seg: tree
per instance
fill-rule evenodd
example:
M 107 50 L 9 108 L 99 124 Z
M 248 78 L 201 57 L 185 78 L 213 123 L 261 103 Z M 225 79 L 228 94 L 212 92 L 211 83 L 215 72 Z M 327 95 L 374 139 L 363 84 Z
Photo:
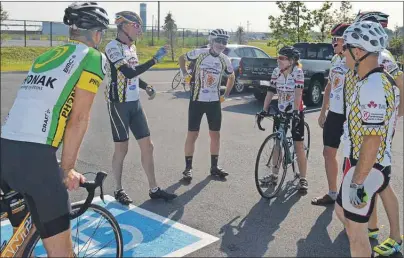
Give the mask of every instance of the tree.
M 314 22 L 318 27 L 319 25 L 321 35 L 318 37 L 321 41 L 325 41 L 326 38 L 328 38 L 329 33 L 331 29 L 334 24 L 334 19 L 331 13 L 330 13 L 332 5 L 333 4 L 327 1 L 323 3 L 323 5 L 320 9 L 316 10 L 313 11 L 312 14 Z
M 339 10 L 335 10 L 334 13 L 335 22 L 338 23 L 352 23 L 356 15 L 351 13 L 352 6 L 350 2 L 348 1 L 342 1 L 340 6 Z
M 7 11 L 3 9 L 2 3 L 0 1 L 0 21 L 3 22 L 3 21 L 8 19 L 9 15 Z
M 401 35 L 400 34 L 401 28 L 396 25 L 395 28 L 393 36 L 390 40 L 389 42 L 389 46 L 388 50 L 394 55 L 397 60 L 400 60 L 401 58 L 404 54 L 404 41 Z
M 172 59 L 173 62 L 175 59 L 175 49 L 177 26 L 175 23 L 175 21 L 172 16 L 171 12 L 169 12 L 165 18 L 164 23 L 163 29 L 167 32 L 166 33 L 170 46 Z
M 243 27 L 242 26 L 238 26 L 237 30 L 236 31 L 236 36 L 238 44 L 242 44 L 244 41 L 245 32 Z
M 312 15 L 305 5 L 305 4 L 299 1 L 283 2 L 277 1 L 276 4 L 282 13 L 279 17 L 269 16 L 270 23 L 270 27 L 272 30 L 273 43 L 278 50 L 282 45 L 291 45 L 297 42 L 304 41 L 311 41 L 310 34 L 310 28 L 313 26 Z

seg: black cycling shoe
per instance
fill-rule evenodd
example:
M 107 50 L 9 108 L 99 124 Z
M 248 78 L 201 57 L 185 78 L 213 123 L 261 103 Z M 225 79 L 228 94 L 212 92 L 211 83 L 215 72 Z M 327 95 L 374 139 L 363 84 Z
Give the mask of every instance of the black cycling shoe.
M 127 205 L 133 202 L 132 200 L 126 193 L 123 189 L 119 189 L 121 190 L 114 191 L 114 195 L 116 200 L 120 203 L 124 205 Z
M 183 173 L 183 179 L 187 181 L 191 181 L 192 179 L 192 169 L 187 168 L 183 171 L 182 175 Z
M 308 189 L 308 183 L 306 179 L 305 178 L 301 178 L 299 181 L 299 190 L 302 191 L 307 191 Z
M 149 195 L 151 199 L 164 199 L 166 201 L 172 200 L 176 198 L 178 196 L 175 194 L 167 193 L 167 192 L 163 190 L 159 187 L 158 186 L 158 190 L 155 192 L 151 192 L 153 191 L 149 190 Z
M 212 167 L 210 171 L 211 175 L 214 176 L 225 177 L 229 175 L 226 171 L 225 173 L 225 170 L 217 166 L 218 167 Z

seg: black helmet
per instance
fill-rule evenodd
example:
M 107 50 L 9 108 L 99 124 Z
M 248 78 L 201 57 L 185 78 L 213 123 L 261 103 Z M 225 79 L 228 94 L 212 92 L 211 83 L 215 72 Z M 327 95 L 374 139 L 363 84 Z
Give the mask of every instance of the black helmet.
M 68 6 L 65 10 L 65 14 L 63 20 L 64 24 L 70 26 L 75 25 L 78 29 L 95 30 L 103 30 L 108 29 L 109 21 L 108 15 L 106 11 L 95 2 L 81 2 L 79 3 L 74 3 Z
M 294 47 L 288 46 L 283 46 L 279 51 L 279 55 L 282 55 L 294 60 L 297 61 L 300 59 L 300 52 L 296 49 Z

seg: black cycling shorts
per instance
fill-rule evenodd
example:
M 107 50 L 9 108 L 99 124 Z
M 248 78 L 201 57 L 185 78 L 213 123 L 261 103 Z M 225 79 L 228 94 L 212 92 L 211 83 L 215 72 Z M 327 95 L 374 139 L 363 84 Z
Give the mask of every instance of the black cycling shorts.
M 331 111 L 329 111 L 326 118 L 324 125 L 323 132 L 323 142 L 324 146 L 326 146 L 338 149 L 341 141 L 341 137 L 343 134 L 343 125 L 345 120 L 345 116 L 343 114 L 339 114 Z
M 108 109 L 110 117 L 110 121 L 113 139 L 114 142 L 124 142 L 129 140 L 129 127 L 132 132 L 137 141 L 138 140 L 150 136 L 150 132 L 147 120 L 142 107 L 139 100 L 135 101 L 125 102 L 120 103 L 108 102 Z
M 292 131 L 292 137 L 293 141 L 304 141 L 304 114 L 303 112 L 299 112 L 300 121 L 299 124 L 295 125 L 294 126 L 292 121 L 292 127 L 291 133 Z M 273 132 L 277 131 L 279 128 L 279 122 L 276 118 L 274 121 L 273 128 Z
M 384 167 L 378 164 L 374 165 L 363 184 L 365 189 L 368 196 L 368 199 L 365 206 L 361 208 L 354 207 L 350 202 L 349 196 L 350 192 L 350 186 L 356 165 L 357 165 L 357 161 L 352 159 L 344 158 L 343 173 L 343 178 L 337 198 L 336 202 L 343 208 L 345 218 L 360 223 L 366 223 L 368 222 L 373 210 L 375 201 L 375 195 L 383 191 L 389 185 L 391 172 L 391 166 Z
M 205 102 L 195 101 L 190 101 L 189 105 L 188 118 L 188 131 L 199 131 L 202 118 L 206 112 L 206 115 L 210 131 L 220 131 L 221 127 L 222 116 L 221 105 L 220 101 Z
M 35 143 L 14 141 L 5 139 L 1 139 L 1 177 L 12 189 L 22 194 L 26 202 L 31 213 L 32 219 L 42 238 L 46 238 L 65 231 L 70 228 L 69 214 L 71 209 L 69 195 L 63 181 L 63 173 L 58 164 L 56 154 L 57 148 L 47 145 Z

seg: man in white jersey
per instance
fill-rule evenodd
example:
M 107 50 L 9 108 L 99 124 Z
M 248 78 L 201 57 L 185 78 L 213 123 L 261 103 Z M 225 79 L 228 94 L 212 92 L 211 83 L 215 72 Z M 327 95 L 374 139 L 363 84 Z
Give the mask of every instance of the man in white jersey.
M 192 178 L 192 160 L 195 147 L 195 143 L 198 138 L 201 120 L 205 112 L 209 125 L 209 133 L 211 140 L 210 144 L 211 162 L 211 175 L 223 177 L 229 174 L 217 165 L 218 161 L 220 142 L 220 133 L 222 117 L 221 112 L 221 106 L 220 87 L 223 73 L 229 75 L 227 82 L 224 98 L 228 97 L 234 84 L 235 77 L 232 65 L 228 57 L 223 52 L 228 42 L 229 36 L 227 32 L 222 29 L 217 29 L 210 32 L 209 39 L 210 48 L 198 49 L 193 50 L 179 57 L 180 67 L 184 76 L 189 76 L 185 66 L 185 57 L 190 61 L 194 61 L 195 65 L 192 73 L 191 84 L 191 96 L 188 113 L 188 132 L 185 144 L 185 159 L 186 167 L 183 173 L 183 178 L 189 182 Z
M 401 247 L 396 243 L 401 243 L 400 232 L 399 206 L 398 199 L 394 191 L 389 184 L 384 191 L 383 205 L 388 216 L 390 227 L 390 233 L 388 238 L 379 245 L 374 247 L 374 251 L 381 255 L 386 256 L 399 252 L 399 248 L 394 247 Z M 385 48 L 379 55 L 378 62 L 393 78 L 399 90 L 396 91 L 396 103 L 398 106 L 398 116 L 402 118 L 404 105 L 403 100 L 404 100 L 403 87 L 403 73 L 398 66 L 390 52 Z M 367 11 L 365 12 L 359 12 L 355 20 L 355 22 L 368 20 L 380 23 L 384 29 L 388 24 L 388 15 L 382 12 L 376 11 Z M 379 234 L 377 210 L 377 197 L 376 195 L 374 208 L 368 224 L 369 236 L 370 238 L 377 239 Z M 349 93 L 354 86 L 355 82 L 359 80 L 357 76 L 347 76 L 353 79 L 348 79 L 346 87 L 347 91 L 347 103 L 349 102 L 349 98 L 352 94 Z M 347 75 L 353 75 L 349 71 Z
M 122 186 L 122 181 L 123 163 L 128 151 L 129 139 L 129 128 L 137 140 L 141 154 L 141 162 L 147 176 L 149 187 L 149 196 L 153 199 L 158 199 L 171 200 L 175 198 L 176 194 L 171 194 L 158 187 L 155 176 L 154 165 L 153 150 L 154 146 L 151 140 L 149 127 L 139 97 L 139 88 L 144 89 L 150 97 L 148 99 L 153 99 L 155 95 L 154 89 L 138 77 L 162 59 L 167 54 L 167 47 L 160 48 L 152 59 L 143 64 L 139 65 L 136 48 L 133 43 L 142 33 L 142 29 L 143 23 L 139 15 L 130 11 L 123 11 L 116 14 L 115 23 L 117 26 L 117 38 L 108 43 L 105 49 L 106 55 L 111 67 L 111 81 L 107 86 L 105 93 L 107 101 L 113 140 L 115 144 L 115 149 L 112 161 L 112 170 L 116 183 L 116 190 L 114 194 L 116 200 L 125 205 L 132 203 L 132 199 L 127 195 Z
M 379 23 L 368 21 L 361 21 L 353 24 L 344 31 L 344 55 L 346 59 L 346 65 L 358 75 L 359 79 L 354 88 L 351 99 L 346 107 L 347 129 L 349 133 L 349 137 L 344 138 L 344 174 L 337 200 L 336 211 L 337 215 L 346 228 L 350 243 L 351 257 L 370 257 L 372 253 L 367 232 L 368 221 L 373 209 L 375 196 L 378 192 L 384 200 L 384 191 L 389 184 L 391 171 L 391 145 L 397 109 L 395 98 L 396 97 L 394 81 L 391 77 L 378 63 L 379 54 L 386 46 L 388 37 Z
M 21 193 L 28 205 L 35 226 L 39 232 L 47 253 L 48 257 L 74 257 L 73 253 L 69 215 L 70 207 L 69 195 L 66 188 L 70 190 L 76 189 L 86 180 L 75 168 L 79 149 L 88 126 L 92 103 L 108 69 L 108 64 L 104 55 L 97 50 L 103 34 L 108 27 L 109 19 L 105 9 L 92 2 L 82 2 L 70 5 L 65 11 L 64 24 L 69 25 L 70 42 L 52 49 L 39 56 L 34 62 L 19 90 L 17 96 L 2 128 L 1 137 L 1 171 L 2 179 L 13 189 Z M 63 141 L 63 147 L 60 168 L 56 155 L 57 150 Z
M 328 83 L 325 89 L 324 98 L 318 121 L 321 128 L 323 128 L 323 143 L 324 145 L 323 154 L 325 161 L 325 168 L 327 176 L 329 190 L 328 193 L 321 197 L 317 197 L 312 200 L 312 205 L 325 205 L 334 204 L 338 194 L 337 189 L 338 163 L 336 156 L 340 143 L 340 139 L 343 133 L 343 125 L 345 120 L 344 109 L 344 95 L 343 95 L 345 80 L 345 75 L 349 68 L 345 64 L 345 58 L 343 57 L 342 48 L 344 42 L 342 37 L 343 33 L 350 24 L 340 23 L 334 26 L 331 31 L 332 39 L 335 55 L 331 61 Z M 328 115 L 325 114 L 328 109 Z

